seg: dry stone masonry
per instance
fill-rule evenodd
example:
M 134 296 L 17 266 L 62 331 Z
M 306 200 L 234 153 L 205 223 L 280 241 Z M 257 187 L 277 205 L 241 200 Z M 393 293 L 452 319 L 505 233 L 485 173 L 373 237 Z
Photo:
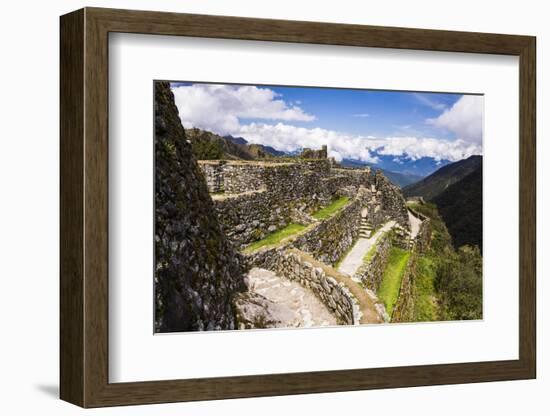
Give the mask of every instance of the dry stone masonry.
M 232 308 L 232 299 L 235 294 L 245 290 L 244 280 L 245 266 L 241 256 L 227 239 L 214 212 L 214 206 L 202 173 L 193 155 L 180 121 L 169 83 L 157 82 L 155 86 L 155 180 L 155 293 L 156 299 L 155 330 L 165 332 L 197 330 L 235 329 L 235 321 Z
M 359 268 L 353 277 L 355 281 L 360 281 L 365 287 L 376 293 L 380 285 L 385 270 L 388 263 L 390 251 L 392 246 L 393 235 L 393 231 L 388 231 L 379 238 L 373 250 L 369 261 L 365 261 Z
M 297 162 L 249 161 L 198 161 L 213 197 L 215 209 L 229 239 L 241 248 L 255 241 L 260 240 L 273 231 L 284 227 L 298 218 L 304 218 L 339 197 L 344 196 L 356 198 L 360 192 L 362 207 L 369 207 L 369 221 L 375 226 L 384 222 L 389 218 L 394 219 L 408 229 L 408 220 L 405 202 L 399 190 L 379 173 L 373 174 L 370 169 L 350 169 L 334 168 L 331 159 L 321 159 L 303 160 L 299 158 Z M 357 214 L 353 220 L 361 221 Z

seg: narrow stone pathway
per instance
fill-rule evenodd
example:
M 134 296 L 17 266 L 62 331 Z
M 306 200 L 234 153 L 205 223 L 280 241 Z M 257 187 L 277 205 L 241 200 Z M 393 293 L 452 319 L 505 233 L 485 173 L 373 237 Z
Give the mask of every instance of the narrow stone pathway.
M 411 211 L 408 211 L 408 214 L 411 231 L 411 239 L 414 239 L 417 235 L 419 231 L 422 220 L 414 215 Z
M 354 246 L 340 264 L 337 270 L 342 273 L 346 274 L 349 276 L 353 276 L 362 264 L 364 256 L 367 254 L 370 249 L 377 241 L 380 236 L 391 229 L 396 223 L 395 221 L 389 221 L 382 226 L 376 233 L 369 238 L 359 237 Z
M 265 297 L 275 305 L 270 312 L 271 316 L 281 323 L 280 327 L 309 327 L 337 325 L 337 321 L 327 308 L 314 294 L 311 290 L 304 287 L 298 283 L 279 276 L 273 272 L 265 269 L 253 268 L 248 272 L 248 286 L 250 291 L 257 293 Z

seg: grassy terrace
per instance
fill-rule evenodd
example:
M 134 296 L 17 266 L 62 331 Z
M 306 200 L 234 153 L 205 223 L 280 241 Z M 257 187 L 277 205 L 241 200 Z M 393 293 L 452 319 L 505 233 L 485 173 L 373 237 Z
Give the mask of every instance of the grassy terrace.
M 391 248 L 388 264 L 385 271 L 379 288 L 377 294 L 378 298 L 384 303 L 387 313 L 391 316 L 399 295 L 402 280 L 410 254 L 410 252 L 396 247 Z
M 274 245 L 287 238 L 304 230 L 306 226 L 299 224 L 291 223 L 285 227 L 270 234 L 261 240 L 255 242 L 246 247 L 245 252 L 254 251 L 265 246 Z
M 342 197 L 335 200 L 327 206 L 319 210 L 311 216 L 317 219 L 322 220 L 328 218 L 333 215 L 347 205 L 349 201 L 349 197 Z
M 416 283 L 415 306 L 415 310 L 414 321 L 424 322 L 429 321 L 437 321 L 438 319 L 435 283 L 436 275 L 436 265 L 434 259 L 422 256 L 418 259 L 416 271 Z

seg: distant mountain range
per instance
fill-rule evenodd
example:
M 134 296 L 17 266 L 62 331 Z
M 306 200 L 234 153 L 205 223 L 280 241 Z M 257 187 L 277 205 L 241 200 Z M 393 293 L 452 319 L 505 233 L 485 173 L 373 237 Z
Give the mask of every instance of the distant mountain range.
M 223 137 L 208 131 L 196 128 L 186 129 L 186 137 L 191 143 L 192 148 L 195 155 L 198 159 L 203 160 L 225 159 L 230 160 L 251 160 L 281 156 L 286 153 L 278 151 L 271 147 L 258 144 L 250 144 L 243 138 L 228 136 Z
M 406 197 L 414 196 L 421 196 L 428 201 L 432 200 L 453 184 L 459 181 L 480 167 L 482 163 L 482 157 L 477 155 L 447 165 L 439 169 L 432 174 L 417 182 L 404 188 L 403 192 Z
M 259 144 L 249 144 L 247 140 L 241 137 L 234 137 L 230 135 L 226 135 L 228 136 L 223 136 L 224 138 L 229 140 L 237 144 L 242 145 L 246 145 L 250 148 L 262 149 L 266 153 L 273 156 L 283 156 L 287 153 L 277 150 L 271 146 L 267 146 Z
M 381 154 L 375 151 L 371 151 L 371 155 L 377 158 L 378 162 L 374 166 L 378 168 L 393 172 L 420 177 L 425 177 L 448 164 L 453 163 L 449 160 L 443 159 L 438 160 L 432 157 L 412 158 L 406 155 L 398 156 Z
M 403 189 L 404 194 L 409 197 L 414 196 L 420 196 L 436 205 L 453 239 L 453 245 L 457 248 L 465 244 L 476 245 L 482 250 L 482 156 L 472 156 L 466 159 L 450 164 L 438 170 L 431 175 L 418 182 Z
M 346 167 L 350 167 L 361 168 L 368 166 L 375 170 L 379 169 L 388 179 L 396 185 L 402 188 L 410 184 L 417 182 L 423 178 L 422 176 L 391 171 L 384 169 L 378 167 L 378 165 L 364 163 L 364 162 L 348 159 L 344 159 L 340 164 Z

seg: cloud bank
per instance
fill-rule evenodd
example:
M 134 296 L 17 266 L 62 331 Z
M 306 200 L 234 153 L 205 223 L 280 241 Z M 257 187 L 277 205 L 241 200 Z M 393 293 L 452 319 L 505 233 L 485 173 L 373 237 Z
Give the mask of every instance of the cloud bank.
M 175 97 L 175 102 L 185 127 L 196 127 L 211 130 L 221 134 L 230 134 L 238 130 L 240 125 L 239 119 L 260 119 L 294 121 L 315 121 L 315 116 L 306 113 L 296 105 L 288 105 L 271 89 L 252 86 L 242 86 L 207 84 L 194 84 L 190 86 L 180 86 L 172 89 Z
M 437 118 L 427 120 L 428 123 L 434 126 L 448 130 L 456 134 L 457 137 L 465 141 L 475 143 L 481 145 L 483 130 L 483 96 L 464 95 L 451 108 L 446 110 Z
M 481 115 L 473 114 L 481 108 L 482 102 L 462 98 L 451 108 L 443 112 L 438 118 L 428 120 L 428 124 L 454 131 L 460 139 L 452 140 L 420 137 L 391 137 L 377 138 L 370 136 L 352 135 L 337 131 L 315 127 L 300 127 L 288 123 L 293 121 L 308 122 L 315 120 L 315 116 L 307 113 L 299 106 L 299 100 L 291 104 L 284 101 L 281 96 L 272 90 L 253 86 L 243 86 L 200 84 L 194 84 L 189 86 L 178 86 L 172 88 L 183 126 L 187 128 L 196 127 L 222 135 L 242 136 L 250 143 L 267 145 L 286 152 L 291 152 L 306 148 L 320 148 L 323 144 L 328 146 L 329 155 L 339 161 L 343 159 L 352 159 L 375 164 L 380 161 L 378 155 L 408 158 L 415 160 L 424 157 L 431 157 L 438 161 L 444 159 L 455 161 L 481 152 Z M 479 126 L 462 126 L 461 122 L 479 124 Z M 272 123 L 261 122 L 257 120 L 268 120 Z M 247 118 L 249 123 L 243 123 Z

